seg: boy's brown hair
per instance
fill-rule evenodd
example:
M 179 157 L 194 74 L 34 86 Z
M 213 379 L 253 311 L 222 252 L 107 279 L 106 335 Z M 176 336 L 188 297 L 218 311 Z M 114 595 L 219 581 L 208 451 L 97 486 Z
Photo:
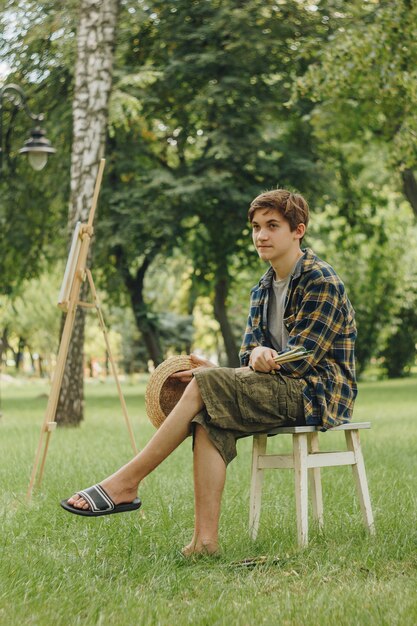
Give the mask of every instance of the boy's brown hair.
M 252 202 L 249 209 L 248 214 L 249 221 L 252 223 L 255 211 L 259 209 L 270 210 L 277 210 L 289 223 L 291 232 L 297 228 L 298 224 L 303 223 L 307 227 L 309 219 L 309 207 L 307 201 L 299 194 L 293 193 L 284 189 L 276 189 L 274 190 L 265 192 L 256 197 Z

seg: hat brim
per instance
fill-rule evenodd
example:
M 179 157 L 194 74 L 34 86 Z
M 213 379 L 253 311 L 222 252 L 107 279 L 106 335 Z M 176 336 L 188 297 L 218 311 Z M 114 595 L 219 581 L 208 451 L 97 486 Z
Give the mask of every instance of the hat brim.
M 183 394 L 187 384 L 175 379 L 170 379 L 171 375 L 177 372 L 195 368 L 189 355 L 179 355 L 168 358 L 156 368 L 150 377 L 146 388 L 145 397 L 145 402 L 147 415 L 152 424 L 157 428 L 159 428 L 168 415 L 176 405 Z

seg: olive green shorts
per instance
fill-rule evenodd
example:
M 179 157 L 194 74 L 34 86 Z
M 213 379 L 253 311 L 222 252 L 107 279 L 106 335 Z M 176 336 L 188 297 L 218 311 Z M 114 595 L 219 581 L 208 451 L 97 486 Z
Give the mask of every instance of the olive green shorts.
M 236 440 L 247 435 L 264 432 L 280 426 L 305 425 L 303 396 L 306 380 L 287 377 L 278 373 L 275 375 L 253 371 L 248 368 L 237 369 L 221 367 L 200 370 L 194 373 L 205 407 L 192 421 L 192 430 L 194 438 L 195 424 L 200 424 L 206 431 L 227 465 L 236 455 Z

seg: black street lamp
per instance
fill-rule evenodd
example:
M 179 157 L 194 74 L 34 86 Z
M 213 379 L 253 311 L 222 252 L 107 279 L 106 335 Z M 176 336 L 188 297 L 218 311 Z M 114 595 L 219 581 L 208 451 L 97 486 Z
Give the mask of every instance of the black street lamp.
M 43 114 L 36 115 L 31 112 L 27 103 L 27 98 L 22 88 L 15 84 L 9 83 L 0 88 L 0 176 L 3 170 L 3 122 L 4 100 L 6 99 L 18 109 L 24 110 L 27 115 L 36 125 L 31 131 L 31 135 L 25 142 L 19 153 L 27 153 L 30 165 L 36 170 L 41 170 L 47 163 L 48 154 L 52 154 L 57 151 L 52 147 L 50 142 L 45 136 L 45 132 L 40 125 L 44 118 Z

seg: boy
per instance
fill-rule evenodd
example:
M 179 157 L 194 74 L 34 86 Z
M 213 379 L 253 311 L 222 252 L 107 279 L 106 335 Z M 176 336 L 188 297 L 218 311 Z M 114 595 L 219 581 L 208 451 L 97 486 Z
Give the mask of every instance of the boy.
M 310 249 L 302 250 L 301 245 L 309 219 L 309 209 L 304 197 L 282 189 L 261 194 L 252 201 L 249 212 L 254 244 L 260 257 L 271 266 L 252 290 L 248 322 L 240 355 L 242 367 L 237 369 L 218 367 L 193 355 L 192 360 L 199 368 L 173 375 L 189 383 L 179 402 L 143 450 L 132 460 L 107 479 L 61 503 L 64 508 L 79 515 L 100 515 L 139 508 L 137 494 L 139 482 L 161 463 L 192 431 L 193 442 L 195 508 L 195 527 L 192 541 L 182 550 L 185 556 L 200 553 L 212 554 L 218 551 L 218 528 L 221 500 L 227 465 L 236 455 L 236 439 L 249 434 L 263 432 L 277 426 L 301 424 L 320 425 L 323 430 L 350 420 L 357 391 L 355 378 L 354 347 L 356 336 L 354 313 L 341 280 L 330 266 L 316 257 Z M 279 366 L 274 360 L 278 352 L 302 345 L 310 352 L 306 358 Z

